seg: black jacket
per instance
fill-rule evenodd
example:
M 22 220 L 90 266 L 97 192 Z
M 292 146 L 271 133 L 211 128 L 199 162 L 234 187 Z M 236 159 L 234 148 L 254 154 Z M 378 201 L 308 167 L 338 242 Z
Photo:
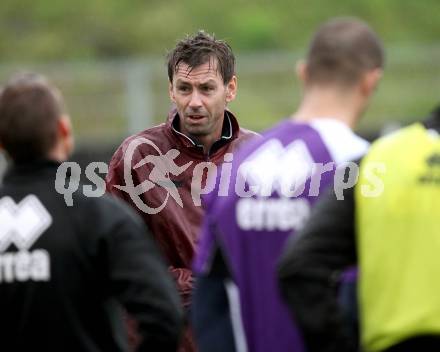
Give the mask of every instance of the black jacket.
M 73 199 L 73 206 L 67 206 L 62 195 L 55 191 L 55 177 L 58 165 L 52 162 L 42 161 L 31 164 L 16 166 L 6 174 L 3 185 L 0 189 L 0 313 L 1 351 L 26 351 L 35 349 L 41 351 L 122 351 L 127 349 L 126 334 L 122 317 L 123 307 L 136 319 L 143 339 L 140 350 L 157 351 L 175 351 L 180 333 L 182 316 L 178 294 L 156 247 L 140 219 L 126 206 L 107 196 L 99 198 L 88 198 L 76 192 Z

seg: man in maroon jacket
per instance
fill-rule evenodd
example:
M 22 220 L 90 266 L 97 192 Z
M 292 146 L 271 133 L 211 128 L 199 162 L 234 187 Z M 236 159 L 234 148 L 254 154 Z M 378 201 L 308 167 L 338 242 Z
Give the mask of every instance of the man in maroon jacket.
M 185 309 L 189 307 L 193 281 L 191 266 L 203 213 L 200 203 L 200 195 L 209 192 L 212 188 L 205 182 L 208 177 L 214 179 L 218 164 L 232 161 L 233 157 L 232 152 L 239 144 L 257 134 L 240 128 L 234 115 L 225 108 L 235 97 L 237 88 L 237 79 L 235 75 L 235 59 L 229 44 L 201 31 L 192 36 L 181 40 L 168 56 L 169 95 L 176 108 L 170 114 L 166 122 L 143 131 L 126 139 L 112 157 L 107 178 L 107 191 L 123 199 L 134 207 L 142 216 L 154 235 L 169 263 L 171 271 L 177 282 Z M 187 352 L 195 350 L 189 329 L 185 335 L 181 350 Z

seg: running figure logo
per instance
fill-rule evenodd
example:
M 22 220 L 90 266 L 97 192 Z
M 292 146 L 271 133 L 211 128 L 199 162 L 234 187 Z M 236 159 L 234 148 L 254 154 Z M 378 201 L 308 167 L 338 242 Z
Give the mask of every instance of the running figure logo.
M 155 143 L 146 138 L 140 137 L 130 142 L 124 156 L 124 176 L 125 186 L 117 185 L 115 187 L 127 193 L 139 209 L 148 214 L 157 214 L 165 207 L 170 195 L 183 209 L 183 203 L 178 191 L 177 187 L 174 182 L 170 179 L 170 175 L 178 176 L 186 170 L 193 162 L 191 161 L 179 167 L 174 161 L 180 153 L 177 149 L 172 149 L 163 154 L 161 150 L 157 147 Z M 153 164 L 153 168 L 148 178 L 135 187 L 131 172 L 132 158 L 137 148 L 143 144 L 147 144 L 151 146 L 157 151 L 158 155 L 148 155 L 135 165 L 134 164 L 133 169 L 137 169 L 149 163 Z M 153 208 L 143 202 L 139 196 L 157 186 L 161 187 L 166 190 L 167 194 L 163 202 L 160 206 Z

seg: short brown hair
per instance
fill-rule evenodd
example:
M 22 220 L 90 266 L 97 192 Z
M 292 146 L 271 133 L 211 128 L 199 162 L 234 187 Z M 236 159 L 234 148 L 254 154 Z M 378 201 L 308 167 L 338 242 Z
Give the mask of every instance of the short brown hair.
M 358 81 L 362 74 L 367 71 L 377 68 L 382 68 L 384 64 L 384 56 L 383 47 L 381 41 L 375 32 L 364 22 L 354 18 L 337 18 L 325 23 L 318 29 L 313 38 L 310 45 L 307 56 L 307 75 L 310 83 L 341 83 L 350 85 Z
M 0 93 L 0 143 L 12 159 L 16 162 L 26 162 L 46 157 L 51 148 L 53 147 L 56 141 L 56 137 L 57 119 L 62 115 L 63 109 L 63 104 L 61 95 L 57 89 L 43 76 L 31 73 L 14 76 L 3 88 Z
M 186 64 L 191 68 L 194 68 L 206 63 L 213 58 L 216 58 L 218 62 L 218 69 L 225 85 L 230 81 L 235 73 L 235 58 L 231 48 L 225 41 L 216 39 L 215 37 L 201 30 L 192 36 L 188 36 L 184 39 L 179 41 L 174 49 L 168 53 L 167 58 L 168 73 L 169 81 L 172 82 L 174 74 L 178 66 L 182 62 Z

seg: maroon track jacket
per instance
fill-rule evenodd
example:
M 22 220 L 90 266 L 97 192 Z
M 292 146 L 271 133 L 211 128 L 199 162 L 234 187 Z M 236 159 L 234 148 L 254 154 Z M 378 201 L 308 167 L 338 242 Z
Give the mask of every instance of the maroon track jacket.
M 199 202 L 198 190 L 205 187 L 208 168 L 200 171 L 211 162 L 217 167 L 223 162 L 227 153 L 232 153 L 242 143 L 258 134 L 239 127 L 237 120 L 231 112 L 225 110 L 225 115 L 221 139 L 215 142 L 208 154 L 204 154 L 203 148 L 194 141 L 179 132 L 179 117 L 174 109 L 168 117 L 167 122 L 143 131 L 126 139 L 116 151 L 111 160 L 106 181 L 107 191 L 124 200 L 138 211 L 153 234 L 169 264 L 169 270 L 175 278 L 185 308 L 189 307 L 193 281 L 191 267 L 198 240 L 199 230 L 204 212 Z M 189 347 L 180 351 L 193 351 L 189 340 L 183 344 Z M 213 172 L 220 172 L 211 166 L 209 177 L 215 179 Z M 202 177 L 196 177 L 202 173 Z

